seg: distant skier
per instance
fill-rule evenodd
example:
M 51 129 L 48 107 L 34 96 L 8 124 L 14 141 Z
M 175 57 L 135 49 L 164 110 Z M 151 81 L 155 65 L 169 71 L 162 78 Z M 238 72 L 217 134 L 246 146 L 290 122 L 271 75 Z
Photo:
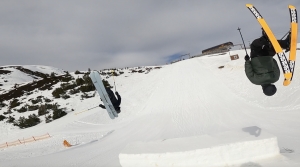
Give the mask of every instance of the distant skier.
M 277 90 L 276 86 L 272 83 L 278 82 L 280 75 L 280 70 L 278 65 L 276 61 L 273 57 L 276 53 L 266 34 L 265 34 L 263 30 L 262 36 L 260 38 L 256 39 L 251 43 L 250 48 L 251 49 L 250 58 L 247 54 L 245 57 L 245 71 L 246 75 L 251 82 L 256 85 L 261 85 L 263 90 L 263 93 L 268 96 L 271 96 L 275 94 Z M 290 34 L 283 40 L 278 40 L 278 41 L 280 45 L 283 49 L 289 49 L 290 39 Z
M 114 107 L 117 113 L 120 113 L 121 111 L 120 105 L 121 103 L 121 97 L 118 92 L 115 92 L 115 93 L 117 97 L 117 99 L 115 96 L 112 90 L 108 87 L 106 87 L 106 90 L 109 97 L 112 103 L 112 104 Z M 98 106 L 100 107 L 104 109 L 105 109 L 105 106 L 101 104 Z

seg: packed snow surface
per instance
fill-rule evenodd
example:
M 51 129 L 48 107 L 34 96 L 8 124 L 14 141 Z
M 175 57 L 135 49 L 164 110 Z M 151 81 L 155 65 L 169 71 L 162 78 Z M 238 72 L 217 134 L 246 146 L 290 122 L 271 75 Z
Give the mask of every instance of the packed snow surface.
M 123 149 L 119 156 L 121 165 L 124 167 L 143 166 L 147 167 L 158 166 L 226 166 L 238 163 L 262 159 L 279 155 L 279 150 L 276 137 L 266 132 L 261 132 L 261 129 L 257 127 L 244 128 L 244 131 L 229 131 L 216 134 L 171 139 L 147 142 L 137 142 L 129 144 Z
M 147 164 L 145 159 L 156 160 L 158 166 L 171 166 L 177 164 L 184 166 L 201 166 L 202 157 L 196 158 L 200 155 L 208 155 L 204 166 L 261 167 L 300 167 L 300 85 L 300 67 L 296 64 L 295 73 L 292 83 L 287 87 L 283 86 L 283 76 L 276 84 L 277 92 L 272 98 L 264 95 L 260 86 L 254 85 L 247 79 L 244 70 L 244 50 L 236 50 L 222 55 L 218 54 L 192 58 L 172 64 L 164 65 L 161 69 L 153 70 L 147 74 L 143 73 L 128 74 L 108 79 L 112 86 L 115 80 L 117 90 L 122 97 L 121 112 L 117 119 L 111 120 L 104 109 L 98 108 L 82 112 L 101 103 L 98 94 L 93 98 L 82 100 L 78 97 L 69 98 L 68 106 L 75 109 L 66 116 L 47 124 L 43 123 L 31 128 L 21 130 L 1 121 L 0 136 L 0 144 L 11 141 L 49 133 L 51 137 L 47 139 L 6 148 L 0 149 L 0 166 L 7 167 L 19 166 L 28 167 L 40 166 L 47 167 L 54 166 L 119 167 L 133 156 L 140 157 Z M 169 161 L 161 165 L 159 165 L 160 157 L 166 156 Z M 229 55 L 239 54 L 240 59 L 232 61 Z M 68 141 L 73 147 L 63 147 L 63 141 Z M 138 143 L 142 143 L 143 147 L 133 147 Z M 228 149 L 228 154 L 224 154 L 224 148 Z M 181 155 L 174 161 L 175 155 Z M 222 152 L 226 158 L 221 159 Z M 62 99 L 61 104 L 67 105 Z

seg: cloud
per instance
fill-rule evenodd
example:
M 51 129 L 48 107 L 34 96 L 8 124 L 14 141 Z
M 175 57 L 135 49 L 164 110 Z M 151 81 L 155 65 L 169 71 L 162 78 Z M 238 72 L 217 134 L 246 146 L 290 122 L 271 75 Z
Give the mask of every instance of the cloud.
M 1 65 L 18 64 L 35 64 L 48 65 L 72 71 L 79 70 L 136 66 L 167 64 L 168 57 L 178 53 L 195 55 L 200 54 L 202 50 L 218 44 L 230 41 L 234 43 L 242 43 L 237 28 L 241 28 L 246 43 L 250 42 L 261 34 L 260 26 L 245 6 L 245 2 L 234 0 L 224 1 L 220 0 L 212 1 L 162 1 L 158 2 L 133 0 L 123 1 L 119 0 L 115 1 L 93 0 L 81 1 L 77 0 L 69 1 L 41 1 L 37 0 L 23 1 L 16 1 L 2 0 L 0 4 L 0 35 Z M 261 1 L 256 0 L 252 2 L 264 17 L 278 38 L 285 34 L 289 28 L 289 22 L 288 3 L 300 7 L 300 3 L 296 0 L 284 1 L 277 0 L 271 1 Z

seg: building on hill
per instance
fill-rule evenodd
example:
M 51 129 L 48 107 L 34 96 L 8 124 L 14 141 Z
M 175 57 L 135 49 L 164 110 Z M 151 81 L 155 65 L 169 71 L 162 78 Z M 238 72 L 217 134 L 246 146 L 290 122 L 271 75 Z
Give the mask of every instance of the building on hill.
M 216 53 L 226 52 L 230 50 L 232 46 L 233 47 L 234 46 L 232 42 L 227 42 L 220 44 L 203 50 L 202 51 L 202 55 L 204 55 Z

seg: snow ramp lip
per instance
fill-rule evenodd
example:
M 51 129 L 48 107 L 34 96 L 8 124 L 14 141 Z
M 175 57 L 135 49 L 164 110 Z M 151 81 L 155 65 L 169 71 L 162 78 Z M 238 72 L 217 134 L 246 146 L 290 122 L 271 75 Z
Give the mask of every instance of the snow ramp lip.
M 157 166 L 200 166 L 231 165 L 240 163 L 244 163 L 274 156 L 281 154 L 278 146 L 277 137 L 257 127 L 248 127 L 238 131 L 230 131 L 214 134 L 188 137 L 146 142 L 136 142 L 128 144 L 121 152 L 119 155 L 120 163 L 123 167 L 146 166 L 144 167 Z

